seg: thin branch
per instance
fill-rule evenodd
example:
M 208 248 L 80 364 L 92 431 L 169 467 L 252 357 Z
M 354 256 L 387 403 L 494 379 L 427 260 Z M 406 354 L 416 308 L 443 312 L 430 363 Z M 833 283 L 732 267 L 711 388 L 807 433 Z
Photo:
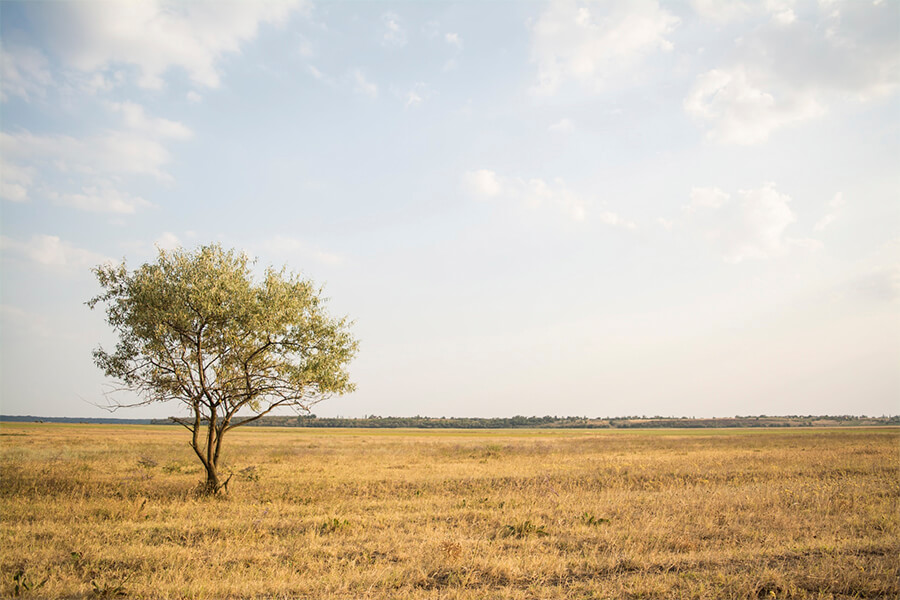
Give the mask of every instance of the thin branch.
M 228 428 L 229 430 L 239 426 L 247 424 L 257 420 L 270 412 L 276 407 L 281 406 L 288 405 L 292 400 L 285 399 L 271 404 L 268 408 L 254 416 L 247 419 L 236 421 Z
M 190 421 L 176 417 L 169 417 L 169 420 L 180 425 L 181 425 L 193 433 L 193 427 Z

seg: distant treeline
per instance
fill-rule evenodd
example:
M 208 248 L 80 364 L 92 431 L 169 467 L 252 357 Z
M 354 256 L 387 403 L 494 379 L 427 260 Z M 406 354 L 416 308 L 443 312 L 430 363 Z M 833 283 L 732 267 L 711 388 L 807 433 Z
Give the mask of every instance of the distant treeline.
M 133 419 L 121 418 L 99 417 L 49 417 L 26 415 L 0 415 L 0 421 L 7 422 L 16 422 L 79 423 L 104 424 L 150 424 L 159 420 L 149 419 Z
M 567 417 L 547 416 L 520 416 L 497 418 L 462 418 L 454 417 L 440 418 L 416 416 L 412 417 L 391 417 L 371 416 L 364 418 L 319 418 L 314 415 L 296 417 L 296 425 L 302 427 L 364 428 L 411 428 L 434 429 L 446 428 L 475 429 L 558 428 L 600 429 L 621 428 L 712 428 L 735 427 L 798 427 L 864 425 L 900 425 L 900 416 L 890 417 L 831 416 L 797 415 L 772 417 L 763 415 L 759 416 L 722 418 L 655 417 L 635 416 L 612 418 Z
M 303 427 L 369 428 L 412 428 L 435 429 L 449 428 L 460 429 L 500 429 L 566 427 L 609 427 L 581 417 L 529 417 L 521 416 L 489 418 L 445 417 L 438 418 L 417 416 L 413 417 L 391 417 L 371 416 L 363 418 L 319 418 L 314 415 L 296 417 L 297 425 Z
M 812 427 L 900 425 L 900 416 L 867 417 L 850 415 L 832 416 L 802 415 L 776 416 L 741 416 L 725 418 L 708 418 L 631 416 L 611 418 L 576 416 L 521 416 L 490 418 L 460 417 L 386 417 L 373 415 L 361 418 L 321 418 L 314 415 L 295 416 L 264 416 L 247 426 L 263 426 L 325 428 L 405 428 L 428 429 L 522 429 L 526 428 L 565 429 L 701 428 L 756 427 Z M 171 424 L 172 420 L 154 420 L 155 424 Z
M 831 416 L 807 415 L 770 416 L 766 415 L 713 418 L 627 416 L 611 418 L 578 416 L 521 416 L 490 418 L 460 417 L 395 417 L 369 416 L 361 418 L 321 418 L 311 414 L 298 416 L 265 416 L 246 426 L 329 428 L 406 428 L 429 429 L 521 429 L 525 428 L 564 429 L 706 428 L 753 427 L 816 427 L 900 425 L 900 415 L 875 417 L 848 415 Z M 160 425 L 173 424 L 172 419 L 135 419 L 14 416 L 0 415 L 0 421 L 19 422 L 101 423 L 114 424 L 149 424 Z

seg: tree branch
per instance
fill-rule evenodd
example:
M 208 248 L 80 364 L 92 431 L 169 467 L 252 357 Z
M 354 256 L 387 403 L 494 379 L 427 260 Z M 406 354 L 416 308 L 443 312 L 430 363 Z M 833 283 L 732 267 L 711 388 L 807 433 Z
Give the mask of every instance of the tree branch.
M 279 401 L 272 404 L 265 410 L 247 419 L 236 421 L 228 428 L 229 430 L 255 421 L 269 413 L 276 407 L 288 405 L 293 401 L 285 399 L 286 400 Z

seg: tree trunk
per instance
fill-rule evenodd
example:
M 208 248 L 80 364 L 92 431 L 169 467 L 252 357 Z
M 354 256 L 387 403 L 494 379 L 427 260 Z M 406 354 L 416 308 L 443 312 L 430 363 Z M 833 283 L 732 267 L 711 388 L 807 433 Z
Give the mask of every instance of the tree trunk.
M 218 493 L 222 486 L 217 472 L 217 468 L 215 464 L 210 463 L 206 465 L 207 477 L 203 490 L 204 493 L 210 495 L 214 495 Z
M 201 442 L 201 432 L 203 419 L 200 410 L 199 402 L 194 404 L 194 414 L 193 427 L 188 427 L 192 433 L 191 446 L 206 470 L 206 481 L 200 484 L 200 492 L 205 495 L 217 495 L 223 490 L 227 491 L 227 486 L 231 478 L 231 474 L 223 480 L 218 476 L 218 462 L 220 454 L 222 438 L 232 415 L 226 415 L 224 423 L 220 424 L 217 419 L 216 406 L 210 406 L 210 415 L 207 419 L 205 440 Z

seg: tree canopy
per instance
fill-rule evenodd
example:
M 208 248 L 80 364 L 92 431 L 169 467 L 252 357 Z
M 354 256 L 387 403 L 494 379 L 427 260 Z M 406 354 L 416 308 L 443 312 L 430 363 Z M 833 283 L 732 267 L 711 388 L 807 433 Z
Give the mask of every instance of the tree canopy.
M 192 433 L 191 445 L 207 472 L 206 490 L 215 493 L 222 487 L 217 468 L 223 436 L 230 429 L 253 421 L 279 407 L 291 407 L 304 411 L 325 398 L 354 390 L 347 368 L 358 347 L 347 319 L 329 317 L 320 287 L 284 269 L 267 268 L 259 281 L 255 281 L 248 256 L 211 244 L 195 250 L 160 250 L 156 261 L 128 272 L 125 263 L 100 265 L 94 270 L 103 292 L 86 303 L 92 308 L 105 303 L 107 323 L 119 334 L 114 352 L 96 348 L 93 360 L 104 373 L 140 395 L 139 404 L 179 401 L 189 409 L 189 417 L 176 419 Z

